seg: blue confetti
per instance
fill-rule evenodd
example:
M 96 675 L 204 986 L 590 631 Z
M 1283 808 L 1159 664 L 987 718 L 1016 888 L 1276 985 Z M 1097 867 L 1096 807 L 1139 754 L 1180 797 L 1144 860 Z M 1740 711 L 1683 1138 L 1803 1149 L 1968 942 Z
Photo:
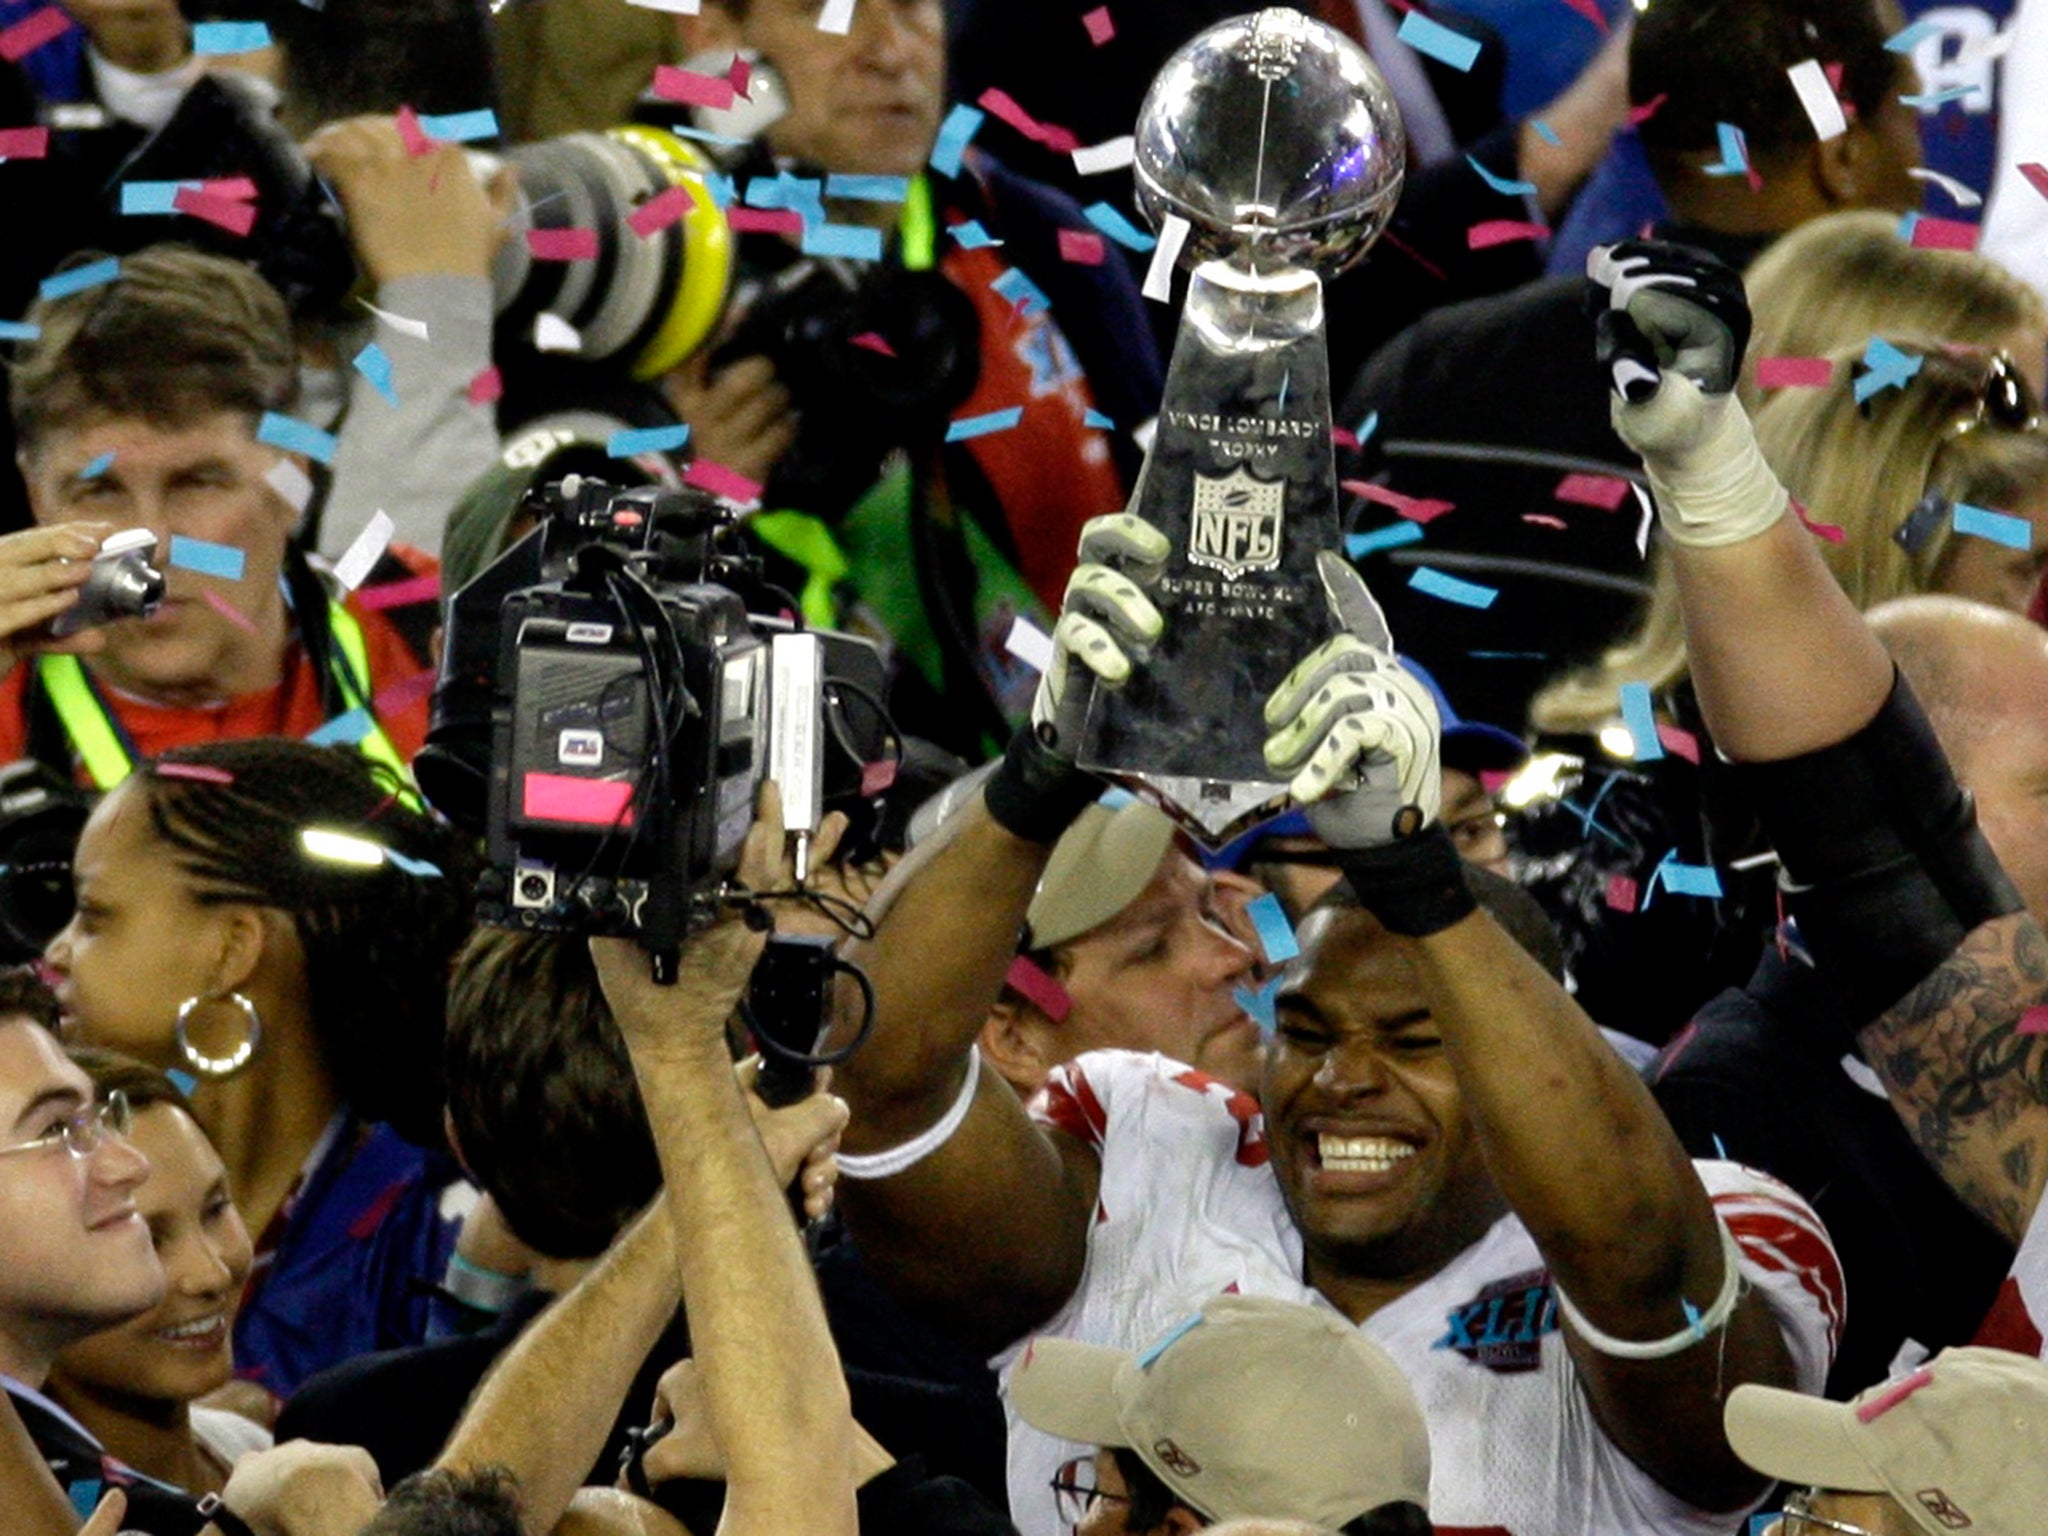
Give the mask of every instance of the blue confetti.
M 1368 442 L 1377 431 L 1380 423 L 1380 414 L 1375 410 L 1369 413 L 1355 430 L 1354 435 L 1361 446 Z
M 195 54 L 201 56 L 246 53 L 270 47 L 271 39 L 269 28 L 261 21 L 215 21 L 198 23 L 192 27 L 192 46 Z
M 1638 763 L 1662 759 L 1665 754 L 1657 733 L 1653 703 L 1648 685 L 1639 681 L 1620 685 L 1620 705 L 1624 723 L 1632 739 L 1632 756 Z
M 1010 268 L 988 286 L 1006 301 L 1021 315 L 1027 317 L 1045 311 L 1049 306 L 1047 295 L 1019 269 Z
M 702 184 L 715 206 L 721 209 L 729 208 L 737 199 L 737 187 L 733 178 L 720 172 L 707 170 L 701 173 Z
M 1534 183 L 1524 180 L 1512 180 L 1499 176 L 1492 172 L 1474 156 L 1468 154 L 1466 158 L 1470 166 L 1493 191 L 1505 196 L 1532 196 L 1539 190 Z
M 1915 51 L 1919 44 L 1930 37 L 1944 34 L 1946 29 L 1941 23 L 1929 18 L 1923 18 L 1908 25 L 1885 42 L 1884 49 L 1897 53 L 1909 53 Z
M 1084 215 L 1092 225 L 1106 236 L 1120 245 L 1139 253 L 1148 253 L 1157 245 L 1155 238 L 1134 226 L 1118 209 L 1106 202 L 1095 202 L 1084 209 Z
M 1137 1364 L 1140 1369 L 1147 1368 L 1163 1354 L 1169 1347 L 1201 1324 L 1204 1320 L 1201 1314 L 1197 1313 L 1175 1325 L 1163 1336 L 1138 1357 Z
M 109 257 L 57 273 L 43 280 L 39 287 L 39 296 L 46 301 L 65 297 L 116 281 L 120 275 L 119 258 Z
M 1855 402 L 1861 404 L 1888 388 L 1903 387 L 1919 373 L 1923 360 L 1919 355 L 1905 353 L 1881 337 L 1872 337 L 1861 360 L 1867 371 L 1855 380 L 1852 391 Z
M 68 1485 L 65 1491 L 74 1508 L 82 1518 L 89 1518 L 99 1503 L 104 1489 L 103 1480 L 96 1478 L 84 1478 Z
M 366 710 L 359 707 L 350 710 L 330 720 L 304 738 L 312 745 L 353 745 L 359 742 L 374 729 L 374 723 Z
M 353 367 L 394 407 L 400 403 L 395 389 L 393 363 L 378 343 L 372 341 L 364 346 L 353 358 Z
M 145 180 L 121 183 L 120 213 L 125 216 L 146 215 L 171 215 L 180 212 L 175 206 L 176 194 L 184 187 L 199 187 L 201 183 L 157 180 Z
M 116 456 L 115 451 L 109 450 L 101 453 L 88 463 L 79 473 L 78 478 L 82 480 L 94 480 L 105 474 L 115 461 Z
M 1108 809 L 1113 811 L 1135 803 L 1137 797 L 1128 790 L 1113 786 L 1105 789 L 1098 797 L 1097 803 Z
M 965 150 L 985 119 L 985 113 L 963 103 L 953 107 L 942 124 L 929 157 L 930 166 L 942 175 L 953 177 L 959 174 Z
M 1425 537 L 1424 528 L 1419 524 L 1405 519 L 1391 525 L 1374 530 L 1348 535 L 1345 539 L 1345 551 L 1348 557 L 1355 560 L 1376 552 L 1417 542 Z
M 1725 1161 L 1729 1160 L 1727 1151 L 1721 1137 L 1718 1133 L 1712 1133 L 1712 1139 L 1717 1158 Z
M 670 426 L 616 431 L 608 437 L 606 451 L 610 458 L 625 459 L 652 452 L 670 452 L 682 448 L 692 435 L 689 425 L 680 423 Z
M 338 441 L 333 435 L 297 418 L 275 412 L 266 412 L 261 419 L 257 435 L 259 441 L 290 451 L 302 453 L 325 465 L 331 463 L 338 447 Z
M 170 543 L 168 562 L 171 566 L 231 581 L 241 581 L 245 566 L 245 552 L 235 547 L 173 534 Z
M 962 249 L 970 250 L 1003 245 L 1003 241 L 989 234 L 979 220 L 970 219 L 949 227 L 949 233 Z
M 871 262 L 880 261 L 884 253 L 883 230 L 867 226 L 828 223 L 812 224 L 807 222 L 800 243 L 803 253 L 811 256 L 832 257 Z
M 0 341 L 33 342 L 40 338 L 40 326 L 20 321 L 6 320 L 0 322 Z
M 800 213 L 808 223 L 825 224 L 827 220 L 823 205 L 823 182 L 818 178 L 800 177 L 783 170 L 773 177 L 756 176 L 748 182 L 745 199 L 747 206 L 764 209 L 784 209 Z
M 1697 1339 L 1704 1340 L 1706 1336 L 1706 1331 L 1702 1323 L 1702 1313 L 1688 1300 L 1681 1298 L 1681 1306 L 1687 1322 Z
M 1300 949 L 1295 933 L 1277 895 L 1268 892 L 1247 905 L 1246 914 L 1252 921 L 1268 963 L 1281 964 L 1298 956 Z
M 1692 865 L 1678 862 L 1674 854 L 1669 854 L 1657 867 L 1652 876 L 1652 884 L 1661 884 L 1664 890 L 1676 895 L 1719 899 L 1723 892 L 1716 870 L 1710 865 Z
M 1413 589 L 1452 603 L 1477 609 L 1488 609 L 1498 597 L 1498 589 L 1458 579 L 1427 566 L 1415 568 L 1408 584 Z
M 898 204 L 908 201 L 909 178 L 900 176 L 869 174 L 831 174 L 826 181 L 825 194 L 828 198 Z
M 755 141 L 751 138 L 713 132 L 681 124 L 670 124 L 666 130 L 682 137 L 726 147 L 734 147 L 750 145 Z
M 1548 143 L 1554 147 L 1562 147 L 1562 140 L 1554 129 L 1541 118 L 1531 118 L 1528 123 L 1536 133 Z
M 383 848 L 383 854 L 386 860 L 395 867 L 418 878 L 441 878 L 444 872 L 431 862 L 410 857 L 390 848 Z
M 419 127 L 427 137 L 441 142 L 462 143 L 499 136 L 500 129 L 494 112 L 487 107 L 459 113 L 421 116 L 418 120 Z
M 2009 548 L 2023 551 L 2032 548 L 2032 523 L 2021 517 L 1989 510 L 1965 503 L 1956 503 L 1953 512 L 1953 525 L 1955 533 L 1977 536 Z
M 1946 105 L 1981 93 L 1983 88 L 1975 83 L 1917 95 L 1902 95 L 1898 98 L 1901 103 L 1923 113 L 1931 113 Z
M 1086 409 L 1084 416 L 1084 426 L 1103 431 L 1114 431 L 1116 425 L 1113 419 L 1100 411 L 1091 407 Z
M 1277 1031 L 1277 993 L 1281 978 L 1273 976 L 1257 989 L 1238 987 L 1233 989 L 1233 998 L 1244 1012 L 1253 1019 L 1263 1037 L 1270 1039 Z
M 1480 42 L 1454 31 L 1412 9 L 1404 17 L 1397 33 L 1398 39 L 1423 54 L 1460 71 L 1469 71 L 1481 51 Z
M 994 411 L 973 417 L 952 420 L 949 424 L 945 441 L 956 442 L 1015 428 L 1021 423 L 1022 410 L 1021 406 Z
M 188 1097 L 195 1092 L 199 1084 L 197 1077 L 190 1073 L 175 1069 L 168 1069 L 165 1074 L 180 1093 Z
M 1738 126 L 1721 121 L 1716 125 L 1720 154 L 1719 162 L 1704 168 L 1704 173 L 1711 176 L 1746 175 L 1750 166 L 1745 135 Z

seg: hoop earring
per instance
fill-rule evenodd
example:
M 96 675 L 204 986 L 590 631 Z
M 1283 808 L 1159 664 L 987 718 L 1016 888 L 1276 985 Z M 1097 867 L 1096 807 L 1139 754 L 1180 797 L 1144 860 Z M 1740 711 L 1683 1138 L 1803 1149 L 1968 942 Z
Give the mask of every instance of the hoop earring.
M 175 1042 L 182 1058 L 194 1075 L 207 1080 L 217 1081 L 229 1078 L 246 1068 L 255 1055 L 262 1039 L 262 1022 L 255 1004 L 243 994 L 231 991 L 217 1000 L 196 995 L 188 998 L 178 1008 L 175 1025 Z M 208 1057 L 193 1046 L 187 1034 L 188 1021 L 195 1010 L 210 1000 L 231 1003 L 241 1011 L 246 1025 L 246 1036 L 232 1053 L 223 1057 Z

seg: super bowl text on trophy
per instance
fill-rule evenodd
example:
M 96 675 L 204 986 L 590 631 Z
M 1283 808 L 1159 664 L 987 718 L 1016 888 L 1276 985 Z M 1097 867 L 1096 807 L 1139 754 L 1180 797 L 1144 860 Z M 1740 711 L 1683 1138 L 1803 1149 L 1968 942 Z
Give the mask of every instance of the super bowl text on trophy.
M 1263 700 L 1293 664 L 1333 631 L 1315 565 L 1316 552 L 1340 546 L 1321 284 L 1359 260 L 1390 219 L 1402 182 L 1406 141 L 1390 92 L 1363 51 L 1339 32 L 1292 9 L 1273 8 L 1225 21 L 1201 33 L 1170 59 L 1148 92 L 1135 133 L 1139 208 L 1163 235 L 1186 226 L 1180 261 L 1191 274 L 1156 431 L 1131 509 L 1166 533 L 1173 550 L 1151 593 L 1166 619 L 1165 638 L 1122 690 L 1097 689 L 1080 760 L 1153 799 L 1203 841 L 1216 846 L 1278 807 L 1286 787 L 1271 780 L 1261 755 Z

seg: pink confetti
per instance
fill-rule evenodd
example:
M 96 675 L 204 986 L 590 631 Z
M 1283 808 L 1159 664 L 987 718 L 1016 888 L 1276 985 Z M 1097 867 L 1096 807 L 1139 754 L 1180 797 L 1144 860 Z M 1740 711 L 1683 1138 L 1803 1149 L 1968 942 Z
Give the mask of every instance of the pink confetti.
M 1975 249 L 1979 232 L 1979 226 L 1967 222 L 1920 214 L 1913 222 L 1909 245 L 1915 248 L 1971 251 Z
M 1610 30 L 1608 21 L 1597 0 L 1560 0 L 1566 7 L 1588 20 L 1604 35 Z
M 2031 162 L 2018 165 L 2019 171 L 2036 191 L 2045 198 L 2048 198 L 2048 167 L 2038 162 Z
M 479 371 L 467 386 L 466 397 L 471 404 L 478 405 L 492 404 L 502 398 L 504 390 L 502 374 L 494 363 Z
M 243 237 L 249 234 L 256 220 L 257 212 L 254 204 L 188 187 L 179 187 L 173 199 L 173 205 L 177 210 Z
M 686 186 L 680 184 L 669 187 L 644 203 L 628 217 L 627 222 L 635 234 L 644 240 L 677 223 L 697 205 L 695 199 Z
M 1115 37 L 1115 26 L 1106 4 L 1084 14 L 1080 19 L 1094 46 L 1102 47 Z
M 725 77 L 738 98 L 751 100 L 749 92 L 751 76 L 752 62 L 744 53 L 736 53 Z
M 1869 1424 L 1921 1389 L 1933 1383 L 1932 1369 L 1923 1367 L 1890 1385 L 1869 1400 L 1856 1408 L 1855 1415 L 1860 1423 Z
M 211 608 L 236 627 L 251 635 L 261 635 L 258 626 L 235 606 L 213 590 L 208 589 L 202 592 L 202 598 Z
M 425 133 L 413 108 L 408 105 L 402 105 L 395 114 L 396 129 L 408 154 L 417 157 L 432 153 L 435 147 L 433 142 Z
M 758 500 L 762 490 L 761 484 L 724 466 L 708 460 L 699 459 L 688 467 L 683 476 L 684 483 L 737 503 L 745 503 Z
M 359 590 L 355 595 L 356 604 L 370 612 L 434 600 L 440 596 L 441 586 L 439 574 L 427 574 Z
M 867 331 L 850 338 L 850 344 L 894 359 L 897 354 L 887 340 L 877 332 Z
M 1630 482 L 1621 477 L 1589 473 L 1570 473 L 1560 481 L 1554 493 L 1555 499 L 1569 504 L 1582 505 L 1612 512 L 1630 495 Z
M 1435 518 L 1455 509 L 1455 502 L 1410 497 L 1366 481 L 1344 480 L 1339 483 L 1342 489 L 1367 501 L 1388 507 L 1407 520 L 1426 525 Z
M 1833 380 L 1833 364 L 1828 358 L 1818 357 L 1776 356 L 1759 358 L 1756 365 L 1756 379 L 1759 389 L 1824 387 Z
M 727 222 L 734 233 L 766 233 L 800 235 L 804 232 L 801 213 L 787 209 L 758 209 L 734 206 L 726 211 Z
M 528 250 L 535 260 L 565 262 L 595 260 L 599 251 L 598 235 L 594 229 L 577 227 L 555 229 L 530 229 L 526 238 Z
M 0 129 L 0 159 L 44 159 L 48 153 L 49 129 L 43 126 Z
M 1800 522 L 1809 532 L 1827 542 L 1838 545 L 1845 544 L 1846 532 L 1840 526 L 1818 522 L 1811 518 L 1805 506 L 1796 498 L 1789 498 L 1791 507 Z
M 1356 450 L 1362 446 L 1354 432 L 1338 427 L 1331 427 L 1330 438 L 1334 446 L 1347 449 Z
M 254 200 L 258 195 L 258 189 L 253 180 L 245 176 L 239 177 L 207 180 L 201 183 L 200 190 L 217 197 L 245 201 Z
M 1567 530 L 1569 526 L 1564 519 L 1550 514 L 1536 513 L 1521 513 L 1521 521 L 1562 531 Z
M 234 773 L 214 765 L 178 762 L 158 762 L 151 770 L 154 777 L 228 786 L 236 782 Z
M 1476 251 L 1523 240 L 1540 240 L 1548 237 L 1551 231 L 1544 225 L 1525 221 L 1505 220 L 1488 220 L 1472 225 L 1467 232 L 1468 249 Z
M 860 794 L 864 798 L 871 798 L 884 792 L 894 784 L 898 775 L 898 764 L 892 760 L 879 760 L 863 764 Z
M 0 59 L 15 62 L 70 30 L 74 24 L 73 19 L 58 5 L 48 5 L 0 31 Z
M 1656 114 L 1668 99 L 1668 93 L 1660 93 L 1641 105 L 1631 108 L 1627 116 L 1629 127 L 1638 126 Z
M 1106 254 L 1105 242 L 1100 234 L 1061 228 L 1058 232 L 1058 242 L 1061 259 L 1070 263 L 1098 266 L 1104 262 Z
M 1480 770 L 1479 777 L 1483 791 L 1490 796 L 1497 795 L 1518 776 L 1520 769 Z
M 1656 723 L 1656 735 L 1658 740 L 1669 752 L 1697 766 L 1700 761 L 1700 750 L 1697 737 L 1693 733 L 1661 720 Z
M 1062 1022 L 1071 1011 L 1072 999 L 1060 982 L 1026 956 L 1018 955 L 1013 960 L 1005 979 L 1009 986 L 1024 997 L 1056 1024 Z
M 682 104 L 720 110 L 731 110 L 737 93 L 733 81 L 727 77 L 702 74 L 670 65 L 662 65 L 655 70 L 652 86 L 654 94 L 661 99 Z
M 1080 140 L 1071 130 L 1056 125 L 1040 123 L 1004 91 L 991 86 L 978 98 L 977 105 L 1006 123 L 1025 137 L 1041 144 L 1054 153 L 1066 155 L 1081 147 Z
M 437 673 L 431 668 L 417 671 L 397 679 L 378 692 L 372 702 L 372 707 L 379 715 L 387 717 L 401 714 L 420 700 L 432 694 L 437 681 Z
M 2024 1010 L 2017 1024 L 2017 1031 L 2021 1034 L 2048 1034 L 2048 1005 L 2033 1005 Z
M 1625 913 L 1636 911 L 1639 895 L 1638 883 L 1632 878 L 1618 873 L 1609 875 L 1604 894 L 1605 904 L 1611 909 Z

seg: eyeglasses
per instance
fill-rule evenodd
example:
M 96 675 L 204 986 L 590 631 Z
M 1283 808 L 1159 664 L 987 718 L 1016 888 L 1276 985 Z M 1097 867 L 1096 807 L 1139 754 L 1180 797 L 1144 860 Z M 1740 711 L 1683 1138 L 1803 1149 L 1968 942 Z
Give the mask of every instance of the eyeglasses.
M 1131 1502 L 1126 1496 L 1106 1492 L 1095 1484 L 1094 1457 L 1079 1457 L 1064 1463 L 1049 1483 L 1056 1495 L 1056 1506 L 1059 1519 L 1070 1527 L 1077 1526 L 1086 1519 L 1098 1501 L 1106 1500 L 1122 1504 Z
M 2035 431 L 2043 425 L 2041 412 L 2030 388 L 2008 353 L 1997 349 L 1987 359 L 1984 378 L 1975 401 L 1947 427 L 1945 437 L 1951 440 L 1966 435 L 1989 423 L 2008 431 Z
M 1810 1505 L 1819 1490 L 1810 1489 L 1788 1495 L 1775 1536 L 1816 1536 L 1820 1533 L 1828 1533 L 1832 1536 L 1877 1536 L 1864 1527 L 1811 1513 Z
M 0 1147 L 0 1155 L 45 1151 L 61 1146 L 74 1158 L 83 1158 L 95 1152 L 107 1135 L 127 1136 L 134 1116 L 127 1095 L 118 1089 L 109 1093 L 104 1100 L 58 1122 L 40 1136 L 30 1140 Z

